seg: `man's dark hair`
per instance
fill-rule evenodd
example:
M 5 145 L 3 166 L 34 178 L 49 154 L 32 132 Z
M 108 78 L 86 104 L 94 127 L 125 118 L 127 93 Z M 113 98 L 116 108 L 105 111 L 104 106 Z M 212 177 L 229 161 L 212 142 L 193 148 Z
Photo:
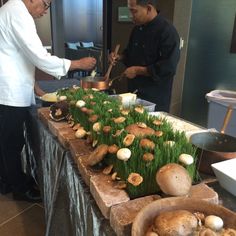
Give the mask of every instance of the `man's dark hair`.
M 154 6 L 156 9 L 157 5 L 157 1 L 159 0 L 136 0 L 136 4 L 139 5 L 140 5 L 144 6 L 149 4 Z

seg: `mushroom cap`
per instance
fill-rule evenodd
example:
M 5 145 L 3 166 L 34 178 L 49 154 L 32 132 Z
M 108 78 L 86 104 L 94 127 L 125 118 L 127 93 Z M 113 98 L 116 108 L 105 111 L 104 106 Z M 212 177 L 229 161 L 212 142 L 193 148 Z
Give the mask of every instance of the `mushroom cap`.
M 131 153 L 130 149 L 126 148 L 122 148 L 118 150 L 116 156 L 117 154 L 117 158 L 120 160 L 125 161 L 129 161 L 127 160 L 131 157 Z
M 222 229 L 224 224 L 223 220 L 219 217 L 214 215 L 210 215 L 206 217 L 205 220 L 205 225 L 206 227 L 211 229 L 217 231 Z
M 125 128 L 128 132 L 129 133 L 135 135 L 137 137 L 144 137 L 149 135 L 153 135 L 155 133 L 154 129 L 153 129 L 149 127 L 143 128 L 141 127 L 137 124 L 132 124 L 130 125 Z
M 103 160 L 103 159 L 106 155 L 108 151 L 108 145 L 104 144 L 102 144 L 98 146 L 88 157 L 86 161 L 88 165 L 93 166 L 97 164 L 98 163 Z
M 182 166 L 178 164 L 174 163 L 170 163 L 160 168 L 156 175 L 156 179 L 157 183 L 163 192 L 166 194 L 174 196 L 180 196 L 187 195 L 189 192 L 192 184 L 192 180 L 187 170 Z
M 198 222 L 196 217 L 190 212 L 186 210 L 174 210 L 176 211 L 171 211 L 163 212 L 158 216 L 155 218 L 154 225 L 154 231 L 158 233 L 159 235 L 172 236 L 183 236 L 192 235 L 192 234 L 196 229 L 198 225 Z
M 50 115 L 51 119 L 53 119 L 55 121 L 59 121 L 65 119 L 69 114 L 69 106 L 67 102 L 65 101 L 61 101 L 56 103 L 55 103 L 50 106 Z

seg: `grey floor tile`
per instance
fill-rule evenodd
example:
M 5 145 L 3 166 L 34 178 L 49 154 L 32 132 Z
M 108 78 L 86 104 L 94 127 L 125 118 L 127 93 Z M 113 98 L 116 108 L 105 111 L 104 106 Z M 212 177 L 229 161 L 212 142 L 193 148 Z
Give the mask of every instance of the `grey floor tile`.
M 44 236 L 45 234 L 44 212 L 44 209 L 40 206 L 38 204 L 34 204 L 21 213 L 21 214 L 17 215 L 11 219 L 10 219 L 6 222 L 0 225 L 0 235 L 3 236 L 14 236 L 12 235 L 19 236 Z

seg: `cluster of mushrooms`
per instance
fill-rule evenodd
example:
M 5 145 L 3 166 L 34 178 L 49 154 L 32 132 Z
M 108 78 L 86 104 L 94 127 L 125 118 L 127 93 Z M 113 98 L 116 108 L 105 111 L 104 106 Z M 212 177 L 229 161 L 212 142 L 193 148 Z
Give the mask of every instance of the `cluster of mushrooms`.
M 87 143 L 93 145 L 94 151 L 87 157 L 87 164 L 92 167 L 101 165 L 104 174 L 111 175 L 115 187 L 125 189 L 132 198 L 160 192 L 160 190 L 165 194 L 173 196 L 183 196 L 189 193 L 193 180 L 197 178 L 196 161 L 196 151 L 187 140 L 184 133 L 174 132 L 172 126 L 164 119 L 157 117 L 148 115 L 147 111 L 142 106 L 122 107 L 120 101 L 108 96 L 107 94 L 91 90 L 85 90 L 77 87 L 63 89 L 58 91 L 59 103 L 63 104 L 63 108 L 68 106 L 68 114 L 63 117 L 66 117 L 70 125 L 75 132 L 75 137 L 86 139 Z M 53 109 L 58 112 L 58 105 L 54 105 Z
M 214 215 L 206 215 L 200 212 L 195 212 L 193 213 L 189 211 L 185 210 L 175 210 L 171 211 L 168 211 L 161 213 L 155 218 L 152 226 L 151 226 L 145 236 L 190 236 L 188 235 L 197 236 L 236 236 L 236 230 L 231 228 L 224 228 L 224 223 L 223 219 L 218 216 Z

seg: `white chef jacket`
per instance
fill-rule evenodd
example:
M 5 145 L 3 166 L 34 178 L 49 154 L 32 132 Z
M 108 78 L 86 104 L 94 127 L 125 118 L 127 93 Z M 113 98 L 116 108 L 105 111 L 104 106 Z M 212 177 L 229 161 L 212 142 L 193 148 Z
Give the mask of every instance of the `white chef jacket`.
M 4 105 L 20 107 L 26 107 L 35 103 L 34 91 L 35 73 L 35 66 L 47 73 L 55 77 L 59 78 L 67 73 L 70 67 L 71 61 L 66 59 L 61 59 L 48 53 L 37 34 L 35 23 L 33 18 L 28 11 L 22 0 L 10 0 L 0 8 L 0 104 Z

